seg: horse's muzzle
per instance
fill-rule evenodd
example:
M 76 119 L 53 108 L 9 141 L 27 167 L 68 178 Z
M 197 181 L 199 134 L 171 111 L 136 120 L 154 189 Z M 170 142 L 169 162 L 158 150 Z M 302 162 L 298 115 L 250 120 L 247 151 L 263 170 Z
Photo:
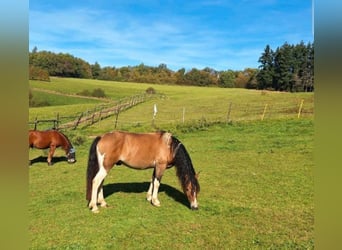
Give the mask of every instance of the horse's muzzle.
M 70 159 L 68 159 L 68 163 L 72 164 L 76 162 L 76 159 L 72 158 Z
M 198 203 L 196 197 L 190 204 L 191 209 L 194 210 L 198 210 Z
M 75 149 L 73 148 L 71 148 L 68 154 L 68 163 L 74 163 L 76 162 L 76 158 Z
M 195 207 L 196 206 L 191 206 L 191 210 L 198 210 L 198 207 L 197 206 Z

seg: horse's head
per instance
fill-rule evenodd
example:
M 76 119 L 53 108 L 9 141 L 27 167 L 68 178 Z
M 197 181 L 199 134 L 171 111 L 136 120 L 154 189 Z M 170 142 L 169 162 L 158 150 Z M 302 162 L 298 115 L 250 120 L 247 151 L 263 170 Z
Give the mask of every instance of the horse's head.
M 193 177 L 195 178 L 191 181 L 187 182 L 187 184 L 184 191 L 190 203 L 190 206 L 192 210 L 197 210 L 198 208 L 197 196 L 200 190 L 200 187 L 198 181 L 198 176 L 197 174 Z
M 174 158 L 173 159 L 173 165 L 176 166 L 176 173 L 179 179 L 184 193 L 187 197 L 190 203 L 191 210 L 197 210 L 198 208 L 197 196 L 200 191 L 200 186 L 198 180 L 198 175 L 195 171 L 193 167 L 191 159 L 187 151 L 182 143 L 176 138 L 172 136 L 172 150 Z
M 71 147 L 67 155 L 67 159 L 68 163 L 75 163 L 76 161 L 76 155 L 75 148 Z

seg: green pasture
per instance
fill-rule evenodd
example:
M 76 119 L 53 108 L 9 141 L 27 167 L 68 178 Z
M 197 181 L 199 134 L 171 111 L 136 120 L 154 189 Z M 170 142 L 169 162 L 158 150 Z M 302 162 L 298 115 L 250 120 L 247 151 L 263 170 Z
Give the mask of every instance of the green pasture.
M 73 96 L 64 96 L 62 95 L 45 92 L 35 90 L 31 92 L 35 93 L 34 94 L 34 101 L 35 101 L 42 106 L 58 106 L 67 104 L 69 105 L 86 103 L 84 104 L 97 104 L 101 102 L 100 100 L 96 100 L 88 98 Z
M 124 98 L 131 95 L 138 94 L 146 90 L 149 85 L 143 84 L 135 84 L 118 82 L 95 80 L 87 79 L 69 78 L 65 78 L 51 77 L 51 81 L 49 82 L 30 80 L 30 87 L 33 88 L 43 89 L 60 92 L 66 94 L 76 94 L 81 92 L 84 90 L 88 90 L 91 92 L 95 89 L 100 88 L 104 90 L 106 95 L 111 98 L 116 99 Z
M 65 78 L 52 78 L 51 82 L 30 81 L 30 88 L 51 90 L 66 94 L 75 94 L 83 90 L 91 91 L 96 88 L 102 88 L 107 96 L 114 102 L 123 98 L 143 93 L 150 87 L 154 88 L 158 94 L 151 98 L 146 102 L 120 114 L 117 121 L 117 129 L 126 129 L 145 130 L 152 129 L 153 105 L 157 105 L 158 112 L 154 121 L 154 127 L 166 130 L 180 124 L 187 123 L 192 124 L 199 121 L 212 122 L 218 121 L 222 122 L 244 120 L 259 120 L 266 110 L 264 119 L 285 118 L 296 118 L 301 102 L 303 102 L 302 115 L 312 117 L 314 104 L 313 93 L 286 93 L 240 89 L 232 89 L 201 87 L 131 83 Z M 56 118 L 57 113 L 61 116 L 70 116 L 91 110 L 103 105 L 109 106 L 108 101 L 101 102 L 68 96 L 66 100 L 62 95 L 46 96 L 48 102 L 56 102 L 56 98 L 60 98 L 65 101 L 65 105 L 30 108 L 29 113 L 29 120 L 40 119 L 49 119 Z M 111 117 L 94 126 L 95 129 L 102 128 L 99 132 L 103 132 L 114 129 L 115 117 Z M 34 90 L 33 96 L 37 95 Z
M 65 131 L 76 147 L 77 162 L 71 165 L 64 161 L 63 153 L 59 148 L 56 152 L 55 164 L 50 168 L 45 161 L 48 151 L 31 149 L 28 157 L 36 162 L 29 168 L 29 229 L 30 249 L 314 249 L 314 239 L 313 137 L 314 131 L 313 116 L 307 115 L 297 118 L 296 113 L 288 112 L 284 117 L 269 116 L 264 119 L 242 119 L 225 122 L 227 104 L 231 101 L 237 105 L 259 103 L 282 103 L 290 105 L 304 99 L 308 109 L 313 109 L 313 94 L 276 93 L 235 89 L 224 89 L 107 82 L 84 80 L 85 86 L 103 88 L 114 100 L 116 91 L 122 91 L 129 96 L 143 91 L 151 86 L 166 97 L 152 99 L 128 110 L 119 115 L 119 128 L 131 131 L 153 131 L 151 124 L 153 104 L 159 105 L 155 122 L 156 126 L 170 131 L 181 140 L 189 152 L 200 179 L 199 211 L 190 211 L 188 202 L 181 190 L 174 168 L 167 170 L 163 176 L 159 194 L 161 208 L 153 207 L 145 199 L 152 170 L 137 171 L 122 166 L 114 167 L 104 182 L 106 200 L 110 207 L 100 209 L 100 214 L 92 214 L 86 206 L 85 194 L 86 170 L 89 147 L 95 135 L 113 130 L 114 118 L 108 118 L 91 126 Z M 37 108 L 30 108 L 29 115 L 31 119 L 63 110 L 70 113 L 99 104 L 79 102 L 68 105 Z M 41 88 L 59 83 L 59 92 L 72 93 L 70 85 L 76 84 L 80 90 L 82 80 L 53 78 L 51 83 L 30 82 L 30 86 Z M 183 107 L 194 110 L 184 123 L 177 113 L 182 114 Z M 224 103 L 220 107 L 218 99 Z M 178 119 L 170 119 L 173 114 Z

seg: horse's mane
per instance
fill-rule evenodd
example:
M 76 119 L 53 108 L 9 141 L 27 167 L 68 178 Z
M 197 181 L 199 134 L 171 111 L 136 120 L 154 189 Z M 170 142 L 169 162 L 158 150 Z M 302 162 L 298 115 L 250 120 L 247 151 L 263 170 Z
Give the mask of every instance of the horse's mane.
M 183 191 L 186 192 L 187 183 L 190 182 L 192 183 L 192 192 L 195 191 L 194 188 L 195 186 L 198 193 L 200 191 L 200 187 L 196 177 L 196 174 L 190 157 L 185 147 L 184 146 L 176 137 L 172 136 L 171 148 L 172 148 L 174 156 L 173 163 L 176 167 L 176 173 L 181 183 Z
M 71 148 L 73 148 L 72 144 L 69 139 L 65 134 L 60 131 L 54 130 L 55 131 L 63 136 L 65 140 L 66 140 L 70 147 Z

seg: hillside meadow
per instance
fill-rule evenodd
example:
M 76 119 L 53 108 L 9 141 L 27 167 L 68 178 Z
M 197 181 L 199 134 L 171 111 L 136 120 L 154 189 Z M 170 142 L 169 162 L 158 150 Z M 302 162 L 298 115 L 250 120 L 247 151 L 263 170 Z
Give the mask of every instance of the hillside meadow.
M 153 98 L 120 114 L 118 128 L 130 131 L 146 132 L 158 128 L 171 131 L 187 148 L 199 177 L 201 188 L 198 211 L 190 211 L 188 202 L 181 190 L 174 168 L 167 170 L 162 179 L 159 195 L 161 207 L 154 207 L 144 199 L 153 170 L 136 171 L 122 166 L 114 167 L 105 179 L 104 188 L 108 208 L 101 208 L 99 214 L 92 214 L 86 206 L 85 193 L 85 177 L 89 148 L 94 136 L 114 129 L 114 117 L 110 117 L 92 125 L 65 131 L 75 145 L 77 162 L 71 165 L 63 161 L 63 152 L 58 148 L 54 165 L 50 168 L 45 161 L 47 150 L 30 149 L 29 158 L 38 160 L 29 168 L 29 227 L 30 249 L 241 249 L 314 249 L 313 135 L 314 131 L 313 114 L 307 113 L 297 119 L 297 107 L 302 99 L 307 110 L 313 110 L 313 93 L 277 93 L 240 89 L 225 89 L 109 82 L 88 80 L 53 78 L 51 83 L 30 81 L 30 88 L 49 90 L 70 95 L 86 89 L 103 88 L 108 98 L 113 100 L 143 92 L 150 86 L 163 95 Z M 73 113 L 92 108 L 102 102 L 69 96 L 65 104 L 55 100 L 64 96 L 51 94 L 45 98 L 53 105 L 47 107 L 29 108 L 30 121 L 37 117 L 53 118 L 57 112 Z M 266 104 L 282 107 L 283 115 L 270 113 L 261 121 L 260 115 Z M 159 108 L 155 121 L 155 128 L 151 125 L 154 103 Z M 236 108 L 231 110 L 230 122 L 226 119 L 230 101 Z M 261 109 L 251 109 L 255 105 L 260 105 Z M 36 89 L 32 95 L 39 95 Z M 185 121 L 182 115 L 185 107 Z
M 40 119 L 51 119 L 57 116 L 75 116 L 104 105 L 110 105 L 110 100 L 114 103 L 123 98 L 143 93 L 149 88 L 154 88 L 157 94 L 144 103 L 119 115 L 118 124 L 118 129 L 129 129 L 132 125 L 135 129 L 150 130 L 152 121 L 154 104 L 158 107 L 154 123 L 158 128 L 167 130 L 170 124 L 191 123 L 202 121 L 207 121 L 211 122 L 218 121 L 224 122 L 231 121 L 260 119 L 265 111 L 264 119 L 283 118 L 296 118 L 301 103 L 303 101 L 302 116 L 312 117 L 314 102 L 313 93 L 293 93 L 262 91 L 255 90 L 184 86 L 131 83 L 64 78 L 52 78 L 51 82 L 30 81 L 30 85 L 34 98 L 43 94 L 50 106 L 29 108 L 29 120 Z M 97 88 L 101 88 L 107 96 L 102 100 L 94 100 L 76 95 L 86 89 L 90 92 Z M 114 118 L 105 121 L 97 126 L 102 126 L 106 129 L 114 129 Z M 60 94 L 48 94 L 38 90 L 54 91 Z M 62 99 L 66 102 L 57 101 Z

